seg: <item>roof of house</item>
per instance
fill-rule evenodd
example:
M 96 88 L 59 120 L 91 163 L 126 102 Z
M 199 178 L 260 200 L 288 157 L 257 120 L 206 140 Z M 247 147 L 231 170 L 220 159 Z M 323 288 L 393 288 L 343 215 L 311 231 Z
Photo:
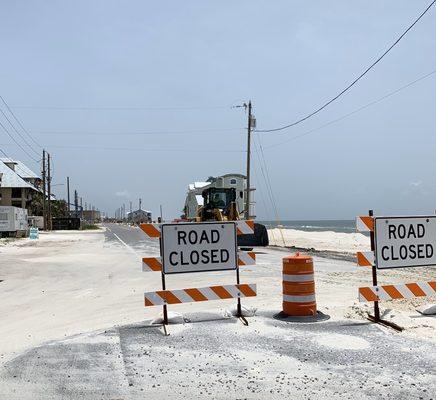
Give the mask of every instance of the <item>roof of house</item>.
M 35 187 L 27 182 L 11 169 L 3 162 L 0 162 L 0 173 L 2 174 L 1 187 L 6 188 L 30 188 L 34 190 L 38 190 Z
M 193 183 L 188 185 L 188 190 L 192 190 L 202 188 L 206 186 L 210 185 L 210 182 L 195 182 Z
M 9 158 L 0 158 L 0 159 L 3 163 L 7 163 L 7 162 L 16 164 L 15 165 L 15 172 L 21 177 L 25 179 L 28 178 L 41 178 L 23 163 L 23 162 Z

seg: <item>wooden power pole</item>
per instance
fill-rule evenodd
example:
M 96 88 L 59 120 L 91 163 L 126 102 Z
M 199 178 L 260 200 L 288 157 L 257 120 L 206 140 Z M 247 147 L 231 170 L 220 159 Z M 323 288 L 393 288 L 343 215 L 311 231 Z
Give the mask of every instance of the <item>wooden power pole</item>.
M 70 217 L 70 180 L 68 176 L 67 178 L 67 203 L 68 217 Z
M 245 218 L 247 221 L 250 217 L 250 196 L 251 192 L 250 185 L 250 174 L 251 152 L 251 142 L 252 118 L 252 105 L 250 100 L 248 104 L 248 112 L 247 135 L 247 154 L 246 177 L 246 191 Z
M 43 229 L 47 231 L 47 216 L 46 195 L 46 154 L 45 150 L 43 150 L 42 169 L 43 190 L 43 205 L 42 203 L 43 209 Z
M 51 158 L 49 153 L 48 152 L 47 161 L 47 181 L 48 201 L 48 222 L 47 226 L 48 230 L 52 230 L 52 224 L 51 195 Z

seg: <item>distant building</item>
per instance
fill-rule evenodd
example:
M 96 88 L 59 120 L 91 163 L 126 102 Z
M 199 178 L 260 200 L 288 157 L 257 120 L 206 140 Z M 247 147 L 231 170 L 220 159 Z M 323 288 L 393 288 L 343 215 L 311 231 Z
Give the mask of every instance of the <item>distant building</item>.
M 82 219 L 83 219 L 88 222 L 93 223 L 97 222 L 101 222 L 101 215 L 100 211 L 96 210 L 84 210 L 80 213 L 82 214 Z
M 127 213 L 127 221 L 133 223 L 143 223 L 152 222 L 152 213 L 149 211 L 140 209 L 138 210 Z
M 0 206 L 11 206 L 28 209 L 30 207 L 32 200 L 37 193 L 41 191 L 40 187 L 41 183 L 40 177 L 21 162 L 7 158 L 0 158 L 0 173 L 2 176 L 0 190 Z

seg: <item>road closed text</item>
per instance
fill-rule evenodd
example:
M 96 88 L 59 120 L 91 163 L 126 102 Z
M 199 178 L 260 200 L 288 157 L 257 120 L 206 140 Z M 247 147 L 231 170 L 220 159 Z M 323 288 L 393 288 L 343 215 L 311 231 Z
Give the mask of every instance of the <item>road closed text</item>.
M 381 258 L 386 261 L 393 260 L 391 261 L 402 260 L 428 259 L 432 258 L 434 254 L 434 246 L 430 243 L 413 244 L 408 245 L 404 244 L 400 246 L 396 245 L 387 246 L 389 245 L 382 246 L 381 251 Z M 388 227 L 388 231 L 389 239 L 421 239 L 425 237 L 425 228 L 424 224 L 414 224 L 406 225 L 402 224 L 396 225 L 390 224 Z
M 216 224 L 212 223 L 207 224 L 203 223 L 199 224 L 192 223 L 190 224 L 167 225 L 163 226 L 163 244 L 165 273 L 172 273 L 195 272 L 215 270 L 235 269 L 237 264 L 236 251 L 236 238 L 235 225 L 231 223 Z
M 416 217 L 412 218 L 392 218 L 388 219 L 376 218 L 376 227 L 375 231 L 376 235 L 377 263 L 378 268 L 388 268 L 421 266 L 432 265 L 436 263 L 436 255 L 435 251 L 436 239 L 436 220 L 431 217 Z

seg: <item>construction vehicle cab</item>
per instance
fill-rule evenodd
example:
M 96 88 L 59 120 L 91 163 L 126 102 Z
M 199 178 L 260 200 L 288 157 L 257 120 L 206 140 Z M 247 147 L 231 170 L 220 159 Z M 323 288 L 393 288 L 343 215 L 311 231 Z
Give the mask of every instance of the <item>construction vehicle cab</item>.
M 239 219 L 239 211 L 237 210 L 236 199 L 236 190 L 233 188 L 220 188 L 210 187 L 202 191 L 203 202 L 203 206 L 199 208 L 197 219 L 199 221 L 208 221 L 212 220 L 219 221 L 233 221 Z
M 240 219 L 240 213 L 237 206 L 236 197 L 236 192 L 235 188 L 222 188 L 210 187 L 202 191 L 203 202 L 203 206 L 198 209 L 196 220 L 197 222 L 210 221 L 235 221 Z M 250 234 L 238 235 L 238 245 L 246 247 L 257 246 L 266 246 L 269 244 L 267 231 L 264 225 L 255 223 L 254 228 L 254 234 Z

